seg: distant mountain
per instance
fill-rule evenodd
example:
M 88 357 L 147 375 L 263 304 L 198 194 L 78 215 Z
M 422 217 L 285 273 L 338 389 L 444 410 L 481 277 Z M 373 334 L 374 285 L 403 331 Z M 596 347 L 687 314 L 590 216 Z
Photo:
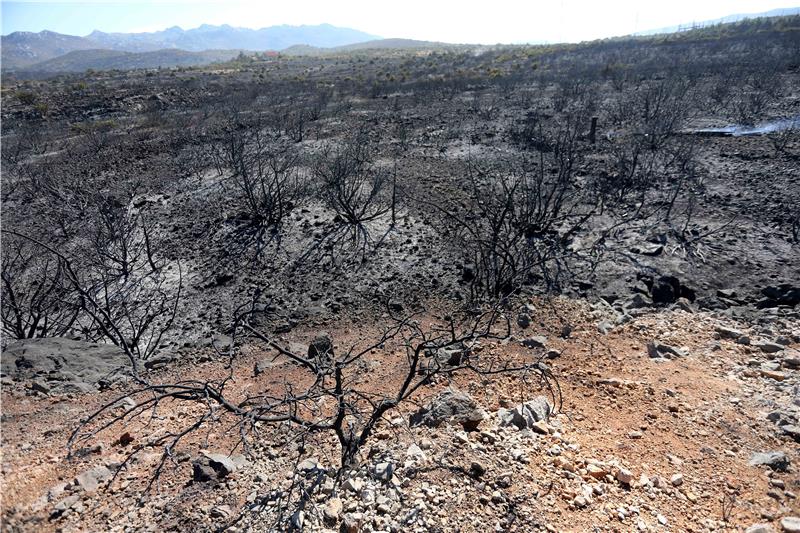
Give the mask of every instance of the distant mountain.
M 303 55 L 323 55 L 330 54 L 345 53 L 362 50 L 384 50 L 388 49 L 403 50 L 436 50 L 453 48 L 457 48 L 463 46 L 475 46 L 473 45 L 460 45 L 438 42 L 394 38 L 392 39 L 379 39 L 333 47 L 324 48 L 305 45 L 296 45 L 282 50 L 283 54 L 300 56 Z
M 90 69 L 99 70 L 117 70 L 149 69 L 163 67 L 196 66 L 231 60 L 239 54 L 239 50 L 210 50 L 199 52 L 193 52 L 176 49 L 166 49 L 144 52 L 130 52 L 102 49 L 93 49 L 89 50 L 78 50 L 41 62 L 25 67 L 26 72 L 51 73 L 83 72 Z
M 194 52 L 209 50 L 250 50 L 254 51 L 281 50 L 294 45 L 303 44 L 315 47 L 333 47 L 373 40 L 376 36 L 352 29 L 322 24 L 297 26 L 280 25 L 259 29 L 238 28 L 227 25 L 217 26 L 205 25 L 189 30 L 173 27 L 162 31 L 145 33 L 109 33 L 95 31 L 84 37 L 65 35 L 45 30 L 39 33 L 25 32 L 14 32 L 0 39 L 3 70 L 13 70 L 28 67 L 73 51 L 102 49 L 127 52 L 149 52 L 167 49 L 176 49 Z
M 65 54 L 71 51 L 98 48 L 98 46 L 86 38 L 61 34 L 49 31 L 43 31 L 38 33 L 28 32 L 15 32 L 0 38 L 0 56 L 3 69 L 12 69 L 22 67 Z
M 86 37 L 104 48 L 131 51 L 148 51 L 157 49 L 174 48 L 190 51 L 200 51 L 212 49 L 242 49 L 256 51 L 281 50 L 293 45 L 304 44 L 317 47 L 333 47 L 375 39 L 375 36 L 353 29 L 337 27 L 328 24 L 295 26 L 283 25 L 257 29 L 239 28 L 226 25 L 219 26 L 205 25 L 189 30 L 174 27 L 161 31 L 149 33 L 106 33 L 95 31 Z
M 692 29 L 737 22 L 747 19 L 772 17 L 787 16 L 791 16 L 800 14 L 800 7 L 784 8 L 776 9 L 764 12 L 747 14 L 736 14 L 716 19 L 695 22 L 682 24 L 678 26 L 673 26 L 643 31 L 635 33 L 634 35 L 641 36 L 674 33 Z

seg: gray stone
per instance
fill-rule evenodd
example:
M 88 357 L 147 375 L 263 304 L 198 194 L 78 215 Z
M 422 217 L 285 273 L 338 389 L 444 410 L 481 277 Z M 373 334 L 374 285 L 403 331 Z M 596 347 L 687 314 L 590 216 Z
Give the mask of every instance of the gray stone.
M 422 424 L 432 427 L 436 427 L 451 420 L 461 424 L 465 430 L 470 431 L 477 429 L 478 425 L 486 418 L 486 414 L 476 403 L 469 394 L 455 389 L 450 388 L 440 393 L 420 410 L 410 416 L 410 425 L 415 426 Z
M 364 483 L 360 478 L 349 478 L 342 484 L 342 488 L 349 491 L 357 493 L 361 491 L 363 487 Z
M 144 364 L 145 368 L 154 370 L 164 368 L 172 362 L 173 358 L 169 355 L 165 354 L 161 354 L 146 360 Z
M 202 454 L 207 463 L 203 460 L 195 461 L 195 479 L 199 481 L 205 481 L 208 479 L 198 479 L 198 477 L 205 478 L 209 471 L 201 467 L 208 466 L 215 472 L 217 478 L 223 478 L 247 466 L 248 462 L 244 456 L 240 454 L 230 456 L 218 453 L 211 453 L 203 451 Z
M 318 471 L 321 467 L 317 459 L 310 458 L 302 461 L 297 465 L 297 470 L 304 473 Z
M 441 348 L 437 350 L 435 356 L 438 363 L 445 366 L 457 366 L 461 364 L 464 357 L 467 353 L 467 350 L 463 348 L 455 348 L 451 347 L 449 348 Z M 430 368 L 438 368 L 435 363 Z
M 69 509 L 80 501 L 81 496 L 77 494 L 73 494 L 65 498 L 57 503 L 54 507 L 54 515 L 58 516 L 68 509 Z
M 785 346 L 776 343 L 770 342 L 759 342 L 754 344 L 755 347 L 759 348 L 762 352 L 770 354 L 779 352 L 784 350 Z
M 637 293 L 629 300 L 623 305 L 623 309 L 641 309 L 651 307 L 653 306 L 653 302 L 650 299 L 639 293 Z
M 665 358 L 670 359 L 674 357 L 684 357 L 688 355 L 686 351 L 682 349 L 656 341 L 652 341 L 647 344 L 648 355 L 652 358 Z
M 751 457 L 749 463 L 752 466 L 767 466 L 776 471 L 786 471 L 790 464 L 790 460 L 783 452 L 777 451 L 771 451 L 773 452 L 754 453 Z
M 796 425 L 792 424 L 788 424 L 781 427 L 784 434 L 790 437 L 796 441 L 800 443 L 800 427 Z
M 788 368 L 795 369 L 800 368 L 800 351 L 792 349 L 785 349 L 782 355 L 782 365 Z
M 604 335 L 606 335 L 611 331 L 614 329 L 614 324 L 608 321 L 600 321 L 597 326 L 598 332 L 599 332 Z
M 722 339 L 727 339 L 734 340 L 738 339 L 744 335 L 740 330 L 738 330 L 721 326 L 716 326 L 716 331 Z
M 212 347 L 221 352 L 225 352 L 229 350 L 233 345 L 233 339 L 229 336 L 220 334 L 212 337 L 211 344 Z
M 333 342 L 330 336 L 326 333 L 322 333 L 313 339 L 308 348 L 307 355 L 309 359 L 319 359 L 323 361 L 330 361 L 334 356 L 334 351 Z
M 424 451 L 416 444 L 412 443 L 409 446 L 406 452 L 406 457 L 413 462 L 421 462 L 426 461 L 427 457 Z
M 370 488 L 366 488 L 361 491 L 361 498 L 362 502 L 368 505 L 375 503 L 376 495 L 376 491 Z
M 111 478 L 113 474 L 106 466 L 101 465 L 83 472 L 75 478 L 75 485 L 87 492 L 94 492 L 99 486 L 103 482 Z
M 543 396 L 538 396 L 524 404 L 524 405 L 533 416 L 536 421 L 546 421 L 549 417 L 553 410 L 551 405 L 547 398 Z
M 305 512 L 302 510 L 297 510 L 291 517 L 290 522 L 291 530 L 295 530 L 302 531 L 303 529 L 305 518 Z
M 263 359 L 256 362 L 254 366 L 254 375 L 257 376 L 267 371 L 272 368 L 273 364 L 272 360 L 268 359 Z
M 391 480 L 393 476 L 394 469 L 394 465 L 390 463 L 386 462 L 382 462 L 375 465 L 374 470 L 374 474 L 375 478 L 380 480 L 387 481 Z
M 360 513 L 351 513 L 344 515 L 342 523 L 342 530 L 346 533 L 358 533 L 360 529 L 363 519 L 363 515 Z
M 513 410 L 500 409 L 498 412 L 501 426 L 514 426 L 519 429 L 530 428 L 534 427 L 536 423 L 546 421 L 552 412 L 552 407 L 546 397 L 542 396 L 538 396 L 532 400 L 517 406 Z
M 31 385 L 31 389 L 37 392 L 44 394 L 48 394 L 51 392 L 51 388 L 45 381 L 40 379 L 35 379 Z
M 676 301 L 675 306 L 684 311 L 688 313 L 694 313 L 695 309 L 691 302 L 687 299 L 682 297 Z
M 523 346 L 533 349 L 536 348 L 546 348 L 547 338 L 543 336 L 534 336 L 524 339 L 522 342 Z

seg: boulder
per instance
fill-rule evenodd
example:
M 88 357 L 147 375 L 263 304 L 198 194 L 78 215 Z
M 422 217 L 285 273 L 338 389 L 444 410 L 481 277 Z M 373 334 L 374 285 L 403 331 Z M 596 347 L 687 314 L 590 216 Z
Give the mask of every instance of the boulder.
M 686 351 L 680 348 L 674 347 L 654 340 L 648 343 L 647 346 L 648 355 L 652 358 L 664 358 L 671 359 L 674 357 L 684 357 L 688 355 Z
M 749 462 L 750 466 L 767 466 L 773 470 L 780 471 L 787 471 L 790 464 L 790 460 L 783 452 L 777 451 L 771 451 L 773 452 L 753 453 Z
M 729 308 L 730 306 L 721 299 L 714 296 L 709 295 L 697 299 L 696 304 L 700 309 L 709 310 L 724 310 Z
M 217 479 L 222 479 L 231 474 L 247 466 L 248 462 L 242 454 L 230 455 L 202 451 L 202 457 L 198 458 L 193 461 L 193 480 L 202 482 Z
M 480 479 L 486 472 L 486 467 L 482 464 L 478 462 L 472 462 L 469 471 L 469 476 L 475 479 Z
M 782 355 L 782 362 L 783 366 L 788 368 L 795 369 L 800 369 L 800 351 L 793 349 L 785 349 Z
M 757 307 L 762 308 L 775 307 L 782 305 L 793 307 L 800 303 L 800 287 L 787 283 L 774 286 L 767 286 L 760 291 L 766 297 L 757 303 Z
M 154 370 L 164 368 L 170 364 L 173 360 L 173 358 L 167 354 L 163 354 L 151 358 L 145 361 L 144 364 L 145 368 Z
M 681 297 L 685 298 L 691 302 L 695 300 L 695 291 L 681 284 L 679 279 L 673 276 L 662 276 L 654 281 L 650 289 L 651 296 L 654 304 L 659 305 L 663 305 L 675 303 Z
M 641 294 L 637 293 L 626 302 L 622 307 L 627 310 L 634 309 L 640 309 L 650 307 L 653 305 L 653 301 Z
M 522 342 L 523 346 L 533 349 L 540 348 L 545 348 L 547 343 L 547 338 L 543 336 L 534 336 L 524 339 Z
M 446 348 L 441 348 L 436 351 L 435 357 L 440 365 L 449 366 L 457 366 L 461 364 L 464 358 L 468 353 L 468 349 L 457 347 L 450 347 Z
M 784 350 L 785 346 L 780 344 L 766 341 L 761 342 L 753 343 L 753 346 L 759 349 L 765 353 L 772 354 L 780 352 Z
M 76 477 L 74 484 L 78 487 L 87 492 L 95 492 L 101 483 L 111 478 L 113 474 L 106 466 L 101 465 L 83 472 Z
M 796 441 L 800 443 L 800 426 L 792 424 L 788 424 L 781 426 L 781 429 L 784 434 Z
M 721 339 L 737 340 L 745 334 L 741 331 L 736 329 L 720 326 L 717 326 L 715 329 Z
M 781 527 L 784 532 L 789 533 L 800 533 L 800 517 L 787 516 L 781 519 Z
M 309 359 L 328 361 L 334 357 L 334 349 L 331 337 L 327 333 L 322 333 L 313 339 L 308 348 L 307 355 Z
M 535 427 L 537 423 L 546 422 L 553 410 L 551 405 L 545 396 L 538 396 L 532 400 L 523 404 L 518 405 L 513 410 L 501 409 L 498 412 L 501 426 L 514 426 L 520 429 L 531 429 Z
M 382 462 L 375 465 L 373 471 L 374 477 L 379 480 L 388 481 L 392 479 L 394 471 L 394 464 L 387 462 Z
M 469 394 L 455 389 L 450 388 L 438 394 L 438 395 L 422 408 L 410 416 L 410 425 L 415 426 L 423 424 L 432 427 L 437 427 L 443 423 L 453 421 L 460 424 L 468 431 L 474 431 L 486 417 L 486 413 L 480 408 Z
M 113 345 L 93 343 L 58 337 L 17 340 L 10 343 L 0 358 L 2 372 L 16 381 L 31 382 L 40 390 L 46 390 L 48 394 L 62 394 L 94 391 L 127 379 L 130 372 L 130 360 L 121 349 Z

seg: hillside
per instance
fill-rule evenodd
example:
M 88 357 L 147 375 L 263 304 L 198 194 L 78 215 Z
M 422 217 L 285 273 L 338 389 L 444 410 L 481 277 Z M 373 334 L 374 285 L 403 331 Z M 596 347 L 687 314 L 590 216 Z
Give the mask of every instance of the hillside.
M 440 42 L 424 41 L 408 39 L 394 38 L 389 39 L 380 39 L 333 47 L 317 47 L 305 45 L 295 45 L 282 50 L 283 54 L 300 56 L 303 55 L 311 55 L 340 54 L 359 51 L 370 50 L 434 50 L 453 49 L 461 47 L 473 47 L 478 45 L 458 45 Z
M 655 37 L 630 37 L 548 46 L 456 46 L 401 40 L 372 40 L 337 53 L 248 53 L 201 68 L 139 68 L 227 52 L 76 50 L 42 62 L 57 71 L 103 65 L 105 69 L 27 77 L 6 72 L 2 78 L 0 220 L 0 520 L 2 533 L 487 533 L 800 533 L 800 16 L 748 20 Z
M 83 72 L 90 69 L 99 70 L 126 70 L 160 68 L 158 67 L 197 66 L 233 59 L 239 54 L 239 50 L 212 50 L 201 52 L 192 52 L 176 49 L 166 49 L 154 51 L 137 53 L 99 49 L 73 51 L 58 57 L 29 66 L 26 70 L 30 72 Z

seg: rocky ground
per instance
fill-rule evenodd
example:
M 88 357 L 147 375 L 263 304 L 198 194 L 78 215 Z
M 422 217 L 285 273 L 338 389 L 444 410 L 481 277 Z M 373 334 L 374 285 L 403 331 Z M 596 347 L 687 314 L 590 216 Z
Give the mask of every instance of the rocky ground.
M 338 57 L 275 58 L 208 68 L 76 74 L 44 80 L 3 79 L 3 293 L 22 297 L 23 318 L 73 309 L 77 318 L 53 338 L 13 339 L 41 335 L 48 318 L 21 332 L 4 312 L 2 368 L 2 531 L 264 531 L 286 529 L 313 531 L 800 531 L 800 262 L 798 258 L 800 140 L 796 130 L 749 136 L 699 135 L 697 130 L 748 121 L 787 120 L 800 114 L 800 79 L 792 31 L 778 28 L 711 40 L 604 42 L 548 51 L 523 47 L 477 54 L 372 52 Z M 308 383 L 302 364 L 231 325 L 244 307 L 252 310 L 247 319 L 282 347 L 302 356 L 327 330 L 337 354 L 372 344 L 394 318 L 418 313 L 421 321 L 474 315 L 476 307 L 497 301 L 513 329 L 499 339 L 480 338 L 470 349 L 501 365 L 545 363 L 561 389 L 553 389 L 534 372 L 493 377 L 442 373 L 382 418 L 351 469 L 339 471 L 340 446 L 332 432 L 306 433 L 283 423 L 254 422 L 249 433 L 219 404 L 171 399 L 66 447 L 79 424 L 105 406 L 93 427 L 138 410 L 133 361 L 151 384 L 221 382 L 233 406 Z M 509 248 L 521 254 L 533 246 L 546 264 L 524 263 L 494 292 L 477 281 L 506 249 L 480 254 L 487 239 L 486 197 L 519 164 L 539 170 L 545 190 L 568 176 L 564 197 L 575 199 L 574 233 L 564 219 L 545 233 L 528 219 L 501 224 L 507 233 L 524 236 Z M 270 148 L 297 155 L 298 200 L 283 203 L 280 222 L 267 223 L 236 183 L 241 171 L 224 156 L 239 132 L 268 135 Z M 333 148 L 369 147 L 369 175 L 385 177 L 373 207 L 392 208 L 369 220 L 347 223 L 320 173 Z M 399 388 L 405 353 L 390 343 L 378 343 L 348 376 L 365 398 Z M 149 294 L 176 303 L 140 318 L 170 325 L 138 359 L 112 347 L 133 336 L 130 305 L 150 302 Z M 145 290 L 107 299 L 122 331 L 115 337 L 87 316 L 87 296 L 129 283 Z M 108 279 L 108 256 L 132 243 L 138 252 L 137 274 Z M 474 165 L 498 166 L 477 195 L 468 180 Z M 52 299 L 36 300 L 39 273 L 58 282 Z M 575 157 L 555 158 L 558 137 L 574 136 Z M 651 97 L 666 97 L 664 117 L 650 121 Z M 635 153 L 656 162 L 629 169 L 628 155 Z M 63 261 L 77 270 L 74 281 L 61 278 Z M 163 445 L 188 430 L 176 447 Z M 324 413 L 328 404 L 303 406 Z
M 540 384 L 508 379 L 480 382 L 465 380 L 441 381 L 423 389 L 415 403 L 388 415 L 361 455 L 360 468 L 350 472 L 337 490 L 326 472 L 339 461 L 334 440 L 315 435 L 297 442 L 285 428 L 264 429 L 246 455 L 222 416 L 180 447 L 150 492 L 144 490 L 160 457 L 155 448 L 122 466 L 128 451 L 172 429 L 198 411 L 196 404 L 174 404 L 105 433 L 67 460 L 64 446 L 75 421 L 126 390 L 122 384 L 100 393 L 46 391 L 28 379 L 3 378 L 3 529 L 10 531 L 158 531 L 187 529 L 237 531 L 269 529 L 291 488 L 321 482 L 323 491 L 291 519 L 307 531 L 633 531 L 798 531 L 800 477 L 796 464 L 800 459 L 800 323 L 797 312 L 787 307 L 769 309 L 750 322 L 733 319 L 728 312 L 697 311 L 684 301 L 663 312 L 635 310 L 623 315 L 609 306 L 557 299 L 553 308 L 539 301 L 530 302 L 531 325 L 501 342 L 485 343 L 483 349 L 520 361 L 544 350 L 562 388 L 564 403 L 558 410 Z M 291 363 L 278 363 L 253 376 L 253 366 L 267 354 L 256 349 L 247 351 L 235 365 L 237 395 L 264 386 L 293 370 Z M 202 377 L 221 372 L 221 363 L 209 360 L 190 369 L 167 367 L 153 371 L 151 378 Z M 370 354 L 370 383 L 391 383 L 391 352 Z M 370 332 L 351 324 L 330 332 L 338 345 Z M 288 343 L 306 343 L 315 332 L 296 330 L 282 340 Z M 432 410 L 422 424 L 410 425 L 413 413 L 426 404 Z M 474 420 L 476 410 L 484 417 L 476 429 L 459 421 Z M 564 316 L 572 326 L 568 339 L 561 336 Z

